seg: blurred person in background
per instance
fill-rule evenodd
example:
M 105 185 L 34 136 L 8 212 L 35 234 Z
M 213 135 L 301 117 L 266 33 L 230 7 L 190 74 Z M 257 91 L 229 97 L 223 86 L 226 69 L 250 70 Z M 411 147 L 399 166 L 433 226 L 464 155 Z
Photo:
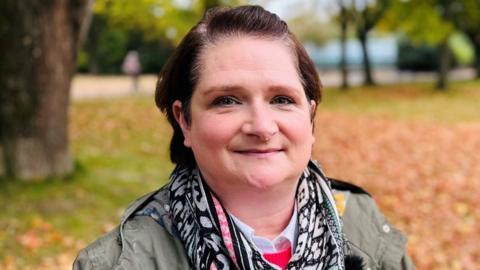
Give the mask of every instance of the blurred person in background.
M 133 92 L 137 92 L 139 89 L 139 76 L 141 72 L 141 66 L 138 52 L 134 50 L 132 50 L 127 53 L 122 64 L 122 71 L 126 74 L 132 77 L 132 84 L 131 88 Z
M 356 186 L 326 177 L 320 166 L 311 156 L 314 140 L 314 122 L 316 109 L 321 99 L 321 84 L 314 65 L 303 47 L 280 18 L 258 6 L 242 6 L 233 8 L 218 8 L 209 10 L 204 17 L 185 37 L 161 73 L 156 90 L 156 105 L 165 113 L 174 130 L 170 147 L 170 158 L 177 165 L 165 186 L 137 200 L 126 211 L 119 226 L 80 252 L 74 264 L 74 269 L 347 269 L 415 269 L 405 250 L 406 238 L 385 219 L 368 193 Z

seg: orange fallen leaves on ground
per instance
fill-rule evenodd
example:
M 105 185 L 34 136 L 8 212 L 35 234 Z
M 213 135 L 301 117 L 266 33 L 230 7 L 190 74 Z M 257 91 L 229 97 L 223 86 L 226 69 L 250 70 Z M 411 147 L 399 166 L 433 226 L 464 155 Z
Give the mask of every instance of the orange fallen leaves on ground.
M 51 236 L 52 230 L 52 225 L 40 218 L 36 217 L 32 219 L 30 229 L 23 233 L 16 238 L 20 245 L 30 251 L 34 251 L 40 248 L 49 242 L 50 242 L 48 238 Z
M 314 155 L 326 171 L 327 175 L 359 184 L 371 192 L 382 210 L 394 224 L 409 235 L 409 251 L 419 269 L 480 269 L 480 225 L 480 208 L 475 206 L 480 204 L 480 123 L 460 124 L 441 124 L 417 121 L 394 121 L 387 119 L 355 116 L 333 112 L 322 112 L 317 116 Z
M 64 251 L 52 257 L 46 257 L 42 259 L 39 265 L 33 266 L 22 266 L 22 269 L 42 270 L 63 269 L 71 269 L 73 261 L 79 249 L 83 248 L 86 244 L 82 241 L 77 241 L 70 236 L 60 231 L 47 221 L 39 217 L 33 217 L 30 223 L 29 229 L 18 235 L 16 239 L 21 246 L 25 249 L 24 258 L 22 258 L 22 265 L 24 264 L 23 260 L 28 258 L 33 254 L 41 249 L 50 245 L 59 245 L 63 247 Z M 19 265 L 17 260 L 21 258 L 14 257 L 13 255 L 7 255 L 0 263 L 0 269 L 10 270 L 11 269 L 18 269 Z
M 43 240 L 38 233 L 34 230 L 30 230 L 25 233 L 19 236 L 18 237 L 18 241 L 21 245 L 29 250 L 35 250 L 43 246 L 44 245 L 44 241 Z

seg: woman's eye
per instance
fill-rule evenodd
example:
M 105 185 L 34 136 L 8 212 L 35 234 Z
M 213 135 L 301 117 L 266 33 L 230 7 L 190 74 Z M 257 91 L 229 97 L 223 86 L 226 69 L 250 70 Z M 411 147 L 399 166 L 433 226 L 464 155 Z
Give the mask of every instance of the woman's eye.
M 237 104 L 241 104 L 240 103 L 236 98 L 229 96 L 223 96 L 215 99 L 212 104 L 215 106 L 229 106 Z
M 273 98 L 272 103 L 277 104 L 281 104 L 285 105 L 287 104 L 291 104 L 295 103 L 293 99 L 287 96 L 277 96 Z

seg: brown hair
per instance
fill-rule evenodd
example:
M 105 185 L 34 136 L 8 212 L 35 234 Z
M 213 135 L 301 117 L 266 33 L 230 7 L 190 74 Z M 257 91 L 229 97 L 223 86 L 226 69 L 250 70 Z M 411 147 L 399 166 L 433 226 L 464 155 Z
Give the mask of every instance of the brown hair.
M 215 8 L 208 10 L 200 22 L 190 30 L 181 42 L 160 73 L 155 94 L 155 101 L 158 108 L 165 114 L 173 128 L 173 134 L 170 146 L 170 157 L 172 162 L 192 167 L 196 164 L 192 150 L 183 144 L 184 138 L 182 131 L 174 116 L 172 106 L 176 100 L 181 101 L 183 113 L 188 124 L 190 123 L 190 100 L 198 80 L 200 56 L 204 47 L 217 41 L 222 38 L 243 35 L 261 38 L 285 41 L 292 50 L 297 61 L 297 67 L 307 98 L 314 101 L 318 104 L 321 99 L 321 84 L 315 66 L 302 45 L 289 30 L 287 24 L 276 15 L 258 6 L 241 6 L 230 8 Z

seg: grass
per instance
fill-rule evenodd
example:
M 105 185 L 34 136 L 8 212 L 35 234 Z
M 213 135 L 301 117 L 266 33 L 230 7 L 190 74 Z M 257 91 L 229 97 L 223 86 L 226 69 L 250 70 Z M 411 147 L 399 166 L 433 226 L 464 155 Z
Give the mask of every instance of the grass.
M 452 84 L 450 89 L 442 92 L 433 88 L 431 83 L 394 85 L 390 86 L 364 87 L 353 88 L 347 91 L 341 91 L 338 89 L 327 89 L 320 108 L 325 110 L 346 112 L 354 114 L 364 114 L 403 120 L 420 120 L 433 121 L 446 124 L 450 123 L 469 122 L 474 122 L 480 120 L 480 80 L 474 81 L 456 82 Z
M 1 183 L 0 204 L 4 206 L 0 212 L 0 269 L 26 269 L 33 266 L 37 269 L 48 269 L 48 264 L 53 264 L 61 269 L 70 267 L 72 256 L 81 248 L 117 224 L 122 211 L 131 202 L 140 195 L 155 189 L 165 183 L 173 166 L 168 160 L 168 143 L 171 133 L 169 126 L 155 107 L 151 97 L 133 96 L 113 99 L 75 102 L 72 106 L 70 115 L 71 150 L 75 159 L 77 169 L 74 174 L 66 179 L 53 179 L 43 182 L 25 183 L 12 181 Z M 364 88 L 355 88 L 345 92 L 334 89 L 327 89 L 318 113 L 325 111 L 347 114 L 359 114 L 404 121 L 432 121 L 447 125 L 480 121 L 480 81 L 454 83 L 448 92 L 435 92 L 429 84 L 410 84 Z M 66 259 L 57 259 L 62 253 Z M 63 262 L 65 266 L 58 267 Z
M 12 258 L 19 269 L 32 264 L 38 264 L 45 258 L 56 254 L 63 249 L 75 249 L 79 246 L 85 245 L 117 223 L 123 209 L 137 197 L 162 185 L 167 179 L 172 166 L 168 160 L 167 146 L 171 131 L 149 97 L 131 97 L 122 99 L 81 102 L 73 104 L 71 112 L 71 149 L 76 160 L 77 168 L 75 174 L 64 180 L 54 179 L 46 182 L 30 183 L 7 182 L 3 184 L 0 193 L 0 205 L 9 205 L 0 212 L 0 259 Z M 32 242 L 39 241 L 39 247 L 19 245 L 19 236 L 27 235 L 32 230 Z M 49 224 L 45 230 L 45 224 Z

